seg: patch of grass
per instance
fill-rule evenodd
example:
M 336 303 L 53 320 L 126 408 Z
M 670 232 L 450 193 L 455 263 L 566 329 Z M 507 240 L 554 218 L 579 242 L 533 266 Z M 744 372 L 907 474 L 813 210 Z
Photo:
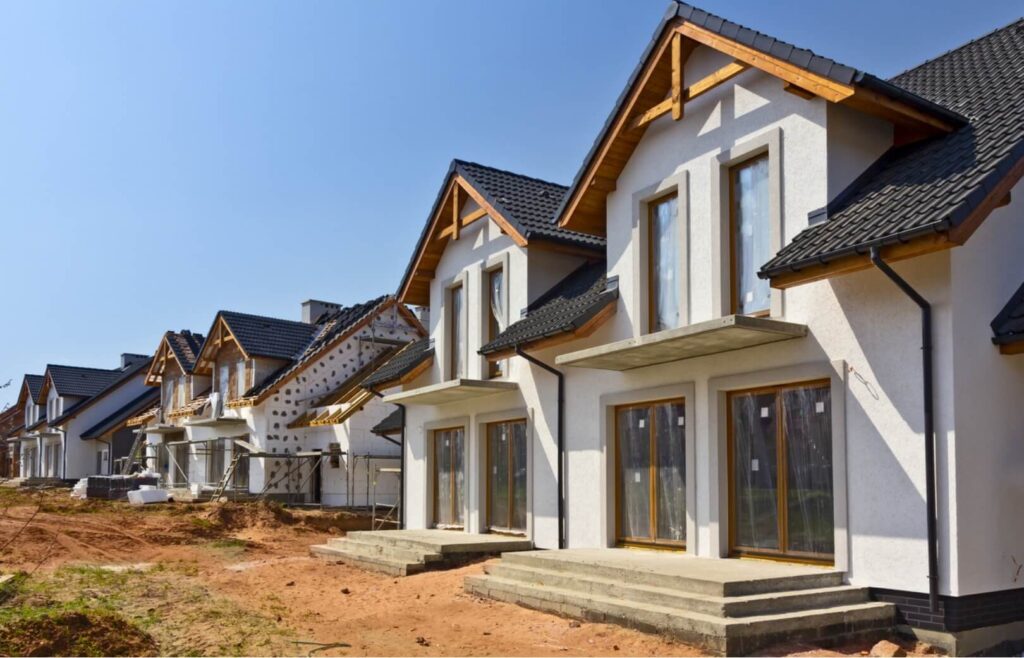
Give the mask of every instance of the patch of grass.
M 221 539 L 216 539 L 210 542 L 210 546 L 217 548 L 228 549 L 239 548 L 243 549 L 248 548 L 248 541 L 236 538 L 223 538 Z
M 207 519 L 200 517 L 193 517 L 189 520 L 192 525 L 198 529 L 203 530 L 213 530 L 219 527 L 215 523 Z

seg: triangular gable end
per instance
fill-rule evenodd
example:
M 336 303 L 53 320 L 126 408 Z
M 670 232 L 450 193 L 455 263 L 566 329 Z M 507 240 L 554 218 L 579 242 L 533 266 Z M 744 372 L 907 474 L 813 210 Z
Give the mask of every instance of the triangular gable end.
M 211 375 L 214 362 L 214 356 L 226 342 L 233 342 L 246 360 L 251 359 L 250 355 L 246 352 L 240 341 L 235 336 L 230 327 L 221 314 L 218 313 L 210 330 L 196 358 L 196 363 L 193 370 L 195 374 L 204 375 Z
M 808 99 L 818 97 L 884 118 L 894 123 L 897 144 L 910 142 L 956 129 L 965 120 L 954 113 L 873 77 L 793 47 L 684 4 L 673 2 L 665 19 L 576 178 L 559 213 L 558 226 L 596 235 L 605 235 L 606 196 L 615 189 L 617 179 L 652 121 L 669 113 L 677 121 L 685 116 L 685 104 L 753 67 L 779 79 L 787 91 Z M 734 58 L 732 62 L 699 80 L 684 80 L 684 66 L 690 54 L 702 45 Z M 770 52 L 745 44 L 742 40 L 767 48 Z
M 170 332 L 166 332 L 163 337 L 154 356 L 146 375 L 144 382 L 146 386 L 160 386 L 163 374 L 166 368 L 168 360 L 172 360 L 176 363 L 183 373 L 186 372 L 185 366 L 181 363 L 171 345 L 169 340 Z
M 449 240 L 458 240 L 463 228 L 487 216 L 519 246 L 526 246 L 527 240 L 505 216 L 500 212 L 464 177 L 458 171 L 453 163 L 428 221 L 427 229 L 420 238 L 412 263 L 402 283 L 398 297 L 402 303 L 424 306 L 429 305 L 429 288 L 437 265 Z

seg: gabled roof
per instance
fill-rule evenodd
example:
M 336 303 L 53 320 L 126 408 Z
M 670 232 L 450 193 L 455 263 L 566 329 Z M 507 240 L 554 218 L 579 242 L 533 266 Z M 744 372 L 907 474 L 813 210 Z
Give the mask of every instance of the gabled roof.
M 615 182 L 653 119 L 670 112 L 675 120 L 683 118 L 685 103 L 750 68 L 759 69 L 782 80 L 788 90 L 806 97 L 816 96 L 894 121 L 901 136 L 909 140 L 924 135 L 951 131 L 965 121 L 956 112 L 892 83 L 681 2 L 672 2 L 577 174 L 557 214 L 560 226 L 601 235 L 605 232 L 607 194 L 615 188 Z M 683 80 L 684 61 L 697 46 L 707 46 L 735 59 L 731 64 L 698 81 Z
M 555 212 L 561 203 L 567 188 L 561 185 L 495 168 L 456 159 L 452 161 L 400 285 L 399 298 L 403 303 L 425 305 L 429 304 L 429 283 L 433 276 L 433 270 L 442 255 L 448 240 L 457 239 L 462 228 L 486 216 L 496 223 L 518 246 L 525 246 L 532 240 L 556 245 L 564 249 L 603 253 L 605 243 L 603 238 L 559 227 L 555 222 Z M 467 199 L 478 207 L 472 212 L 465 212 Z
M 375 316 L 393 307 L 413 326 L 423 330 L 418 321 L 405 307 L 397 302 L 393 296 L 385 295 L 360 304 L 341 308 L 323 317 L 319 323 L 310 326 L 313 331 L 309 338 L 295 350 L 288 363 L 246 392 L 242 399 L 250 404 L 258 404 L 275 390 L 314 363 L 325 353 L 360 329 Z
M 203 335 L 186 330 L 181 330 L 180 332 L 168 331 L 164 334 L 152 360 L 150 368 L 146 378 L 147 385 L 157 385 L 160 381 L 169 358 L 174 359 L 183 373 L 192 373 L 196 365 L 199 354 L 205 339 Z
M 88 398 L 94 396 L 114 382 L 124 373 L 119 369 L 105 369 L 48 364 L 44 377 L 44 382 L 40 390 L 40 395 L 45 395 L 52 385 L 59 396 Z
M 1015 354 L 1024 352 L 1024 284 L 1022 284 L 1004 307 L 991 323 L 993 334 L 993 343 L 1000 346 L 1002 352 Z
M 494 339 L 479 349 L 480 353 L 487 355 L 503 354 L 515 349 L 550 339 L 580 335 L 595 328 L 607 313 L 613 310 L 618 296 L 617 286 L 609 286 L 606 274 L 606 265 L 603 261 L 582 266 L 561 281 L 530 305 L 524 318 L 513 323 Z
M 433 358 L 434 350 L 429 338 L 424 337 L 407 345 L 362 381 L 361 385 L 365 388 L 373 390 L 378 390 L 391 387 L 404 381 L 415 373 L 421 372 L 421 368 Z
M 19 396 L 16 404 L 23 409 L 26 402 L 30 399 L 37 404 L 41 403 L 40 395 L 44 379 L 43 375 L 26 374 L 23 378 L 23 382 L 19 392 Z
M 156 389 L 149 389 L 110 414 L 82 433 L 80 438 L 84 440 L 97 439 L 126 425 L 128 420 L 140 412 L 150 407 L 159 400 L 160 391 Z
M 15 433 L 24 427 L 24 409 L 17 405 L 13 405 L 0 412 L 0 439 L 3 439 Z
M 802 231 L 761 269 L 761 277 L 772 277 L 774 285 L 784 285 L 788 274 L 798 282 L 819 277 L 828 271 L 820 265 L 831 264 L 834 272 L 843 262 L 857 261 L 866 265 L 866 253 L 874 246 L 906 251 L 913 248 L 909 241 L 929 237 L 934 250 L 962 244 L 993 209 L 1005 201 L 1010 190 L 1024 172 L 1024 66 L 1024 20 L 1020 20 L 894 77 L 892 83 L 953 109 L 968 117 L 970 123 L 950 134 L 891 149 L 874 165 L 832 201 L 823 213 L 827 219 Z
M 147 357 L 145 359 L 133 362 L 123 367 L 106 372 L 113 373 L 113 377 L 107 378 L 107 383 L 93 394 L 73 404 L 60 415 L 50 420 L 49 425 L 55 426 L 75 416 L 87 408 L 98 402 L 140 373 L 149 369 L 151 358 Z M 61 376 L 75 385 L 79 380 L 75 379 L 77 374 L 65 371 Z M 67 368 L 60 366 L 48 366 L 48 377 L 52 375 L 52 368 Z M 85 385 L 71 390 L 86 390 Z M 60 395 L 66 395 L 58 386 L 57 390 Z
M 248 357 L 260 357 L 284 359 L 290 359 L 307 345 L 310 339 L 317 331 L 317 326 L 299 321 L 281 319 L 228 311 L 220 311 L 219 316 L 227 325 L 238 342 L 240 347 Z

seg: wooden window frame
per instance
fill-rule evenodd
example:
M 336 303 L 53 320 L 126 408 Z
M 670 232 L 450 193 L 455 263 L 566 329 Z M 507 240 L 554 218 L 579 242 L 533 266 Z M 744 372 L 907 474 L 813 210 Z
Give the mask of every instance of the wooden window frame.
M 664 404 L 682 404 L 685 420 L 687 408 L 685 396 L 668 398 L 622 404 L 613 407 L 614 467 L 615 488 L 614 499 L 615 541 L 617 545 L 628 547 L 654 548 L 664 550 L 686 551 L 689 536 L 681 542 L 666 540 L 624 537 L 621 526 L 622 482 L 621 453 L 619 449 L 619 411 L 638 408 L 652 408 Z M 648 464 L 649 476 L 650 527 L 656 532 L 657 520 L 656 497 L 657 490 L 656 465 L 656 445 L 652 445 L 650 463 Z M 655 416 L 651 414 L 651 423 L 648 440 L 654 442 L 656 426 Z M 684 456 L 688 457 L 687 453 L 685 424 L 690 421 L 684 420 L 683 445 Z M 688 510 L 684 509 L 684 527 Z M 686 496 L 686 506 L 690 504 L 689 496 Z
M 484 427 L 484 443 L 486 456 L 485 491 L 485 522 L 489 533 L 516 536 L 527 536 L 527 531 L 526 527 L 521 531 L 513 530 L 510 523 L 504 527 L 495 528 L 491 514 L 491 480 L 493 457 L 490 447 L 490 431 L 493 426 L 504 425 L 522 424 L 524 428 L 525 440 L 529 442 L 529 427 L 527 419 L 523 417 L 486 423 Z M 510 475 L 508 487 L 509 513 L 508 521 L 512 520 L 513 481 Z M 507 449 L 511 450 L 511 438 Z M 529 451 L 526 462 L 529 463 Z M 527 509 L 527 517 L 529 517 L 529 509 Z
M 680 227 L 680 212 L 679 205 L 680 201 L 678 189 L 673 189 L 646 202 L 646 241 L 647 279 L 646 283 L 647 301 L 647 333 L 655 333 L 672 327 L 661 329 L 656 329 L 657 305 L 654 292 L 656 279 L 654 258 L 655 244 L 653 227 L 655 209 L 662 204 L 674 198 L 676 199 L 676 206 L 675 229 L 678 234 Z M 679 285 L 682 276 L 681 272 L 676 272 L 675 285 Z M 683 259 L 680 253 L 677 263 L 682 264 Z M 681 307 L 678 311 L 682 316 L 683 311 Z
M 432 484 L 431 489 L 431 503 L 433 527 L 438 529 L 459 531 L 465 529 L 466 520 L 465 510 L 463 510 L 463 525 L 438 526 L 438 494 L 439 486 L 438 482 L 439 470 L 437 458 L 436 442 L 440 433 L 462 431 L 463 435 L 463 451 L 466 446 L 466 426 L 452 426 L 450 427 L 440 427 L 431 430 L 431 458 L 433 462 L 431 477 Z M 455 499 L 455 477 L 451 478 L 451 498 L 453 502 L 452 512 L 455 511 L 454 503 Z M 468 473 L 465 455 L 463 455 L 464 471 Z
M 487 319 L 485 340 L 481 342 L 485 344 L 496 338 L 501 331 L 498 319 L 494 317 L 492 299 L 492 277 L 496 274 L 502 274 L 503 288 L 502 293 L 505 298 L 503 304 L 506 315 L 508 315 L 508 276 L 504 264 L 502 264 L 484 271 L 484 279 L 486 291 L 484 295 L 485 303 L 485 312 Z M 490 379 L 502 377 L 507 375 L 508 364 L 507 360 L 487 360 L 487 375 Z M 506 317 L 506 322 L 510 319 Z
M 727 170 L 728 202 L 729 275 L 730 289 L 730 313 L 739 315 L 739 302 L 738 295 L 739 281 L 736 256 L 737 246 L 737 217 L 734 178 L 734 172 L 763 159 L 771 166 L 771 152 L 763 151 L 729 165 Z M 771 297 L 776 293 L 769 288 L 769 302 L 767 308 L 753 313 L 743 314 L 749 317 L 771 317 Z M 771 241 L 772 220 L 771 215 L 771 186 L 772 182 L 769 175 L 769 214 L 768 221 L 769 241 Z
M 780 561 L 832 566 L 835 564 L 835 545 L 831 555 L 785 550 L 788 543 L 788 514 L 787 503 L 788 497 L 787 442 L 784 416 L 781 405 L 782 393 L 789 390 L 811 388 L 822 388 L 828 390 L 831 402 L 832 390 L 832 381 L 826 378 L 774 385 L 770 385 L 727 391 L 726 396 L 727 452 L 728 542 L 728 553 L 730 557 L 747 557 Z M 737 531 L 736 526 L 737 517 L 735 489 L 735 431 L 733 417 L 733 398 L 742 395 L 754 395 L 772 392 L 775 396 L 777 454 L 776 461 L 778 480 L 776 505 L 779 543 L 780 550 L 742 548 L 736 544 Z M 831 419 L 834 410 L 830 410 L 830 437 L 833 441 Z M 833 507 L 835 504 L 835 485 L 833 476 Z M 835 522 L 833 518 L 833 535 L 835 535 Z M 835 457 L 833 453 L 833 470 Z
M 466 341 L 462 318 L 466 311 L 466 287 L 463 280 L 458 280 L 447 289 L 448 307 L 447 311 L 448 319 L 448 334 L 446 342 L 448 348 L 447 361 L 449 373 L 448 380 L 454 380 L 464 376 L 466 367 L 464 350 L 457 343 Z M 460 297 L 460 305 L 457 310 L 452 301 L 457 292 Z M 457 359 L 462 364 L 461 370 L 456 368 Z

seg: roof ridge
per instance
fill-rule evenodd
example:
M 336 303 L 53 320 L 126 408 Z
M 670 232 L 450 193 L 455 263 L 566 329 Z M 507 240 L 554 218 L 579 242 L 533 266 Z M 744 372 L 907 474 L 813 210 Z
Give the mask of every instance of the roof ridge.
M 894 82 L 898 78 L 935 62 L 960 51 L 967 47 L 985 39 L 987 39 L 1024 21 L 1024 16 L 1021 16 L 1008 23 L 993 29 L 983 34 L 973 38 L 959 45 L 949 49 L 891 76 L 887 81 Z
M 76 366 L 60 364 L 47 364 L 47 370 L 51 368 L 63 368 L 83 370 L 88 370 L 100 372 L 119 372 L 121 368 L 116 368 L 110 369 L 85 366 Z
M 230 314 L 255 319 L 269 320 L 277 322 L 285 322 L 297 325 L 311 327 L 315 327 L 315 324 L 307 323 L 300 320 L 294 320 L 269 316 L 222 309 L 217 312 L 217 315 Z
M 511 171 L 510 170 L 483 164 L 476 162 L 454 158 L 452 161 L 458 165 L 467 165 L 474 166 L 532 181 L 561 188 L 568 190 L 570 186 L 559 183 L 556 183 L 552 181 Z

